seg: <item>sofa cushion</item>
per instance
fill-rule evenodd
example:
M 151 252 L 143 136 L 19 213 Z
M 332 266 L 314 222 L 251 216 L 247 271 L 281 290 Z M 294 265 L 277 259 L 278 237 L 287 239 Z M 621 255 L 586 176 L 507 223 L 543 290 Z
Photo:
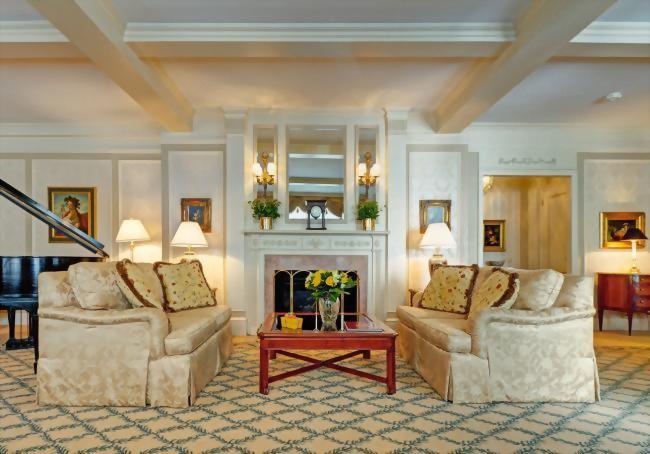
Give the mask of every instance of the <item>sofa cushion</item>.
M 525 309 L 538 311 L 550 308 L 555 302 L 561 290 L 564 280 L 564 275 L 556 271 L 550 269 L 528 270 L 523 270 L 508 268 L 504 268 L 505 270 L 519 274 L 520 284 L 519 294 L 513 306 L 516 309 Z
M 163 301 L 162 288 L 159 280 L 156 274 L 153 270 L 152 264 L 144 263 L 134 263 L 127 259 L 116 263 L 117 279 L 117 284 L 124 295 L 133 308 L 142 307 L 151 307 L 163 310 Z
M 95 310 L 118 309 L 126 309 L 131 307 L 123 295 L 118 286 L 116 281 L 117 275 L 115 269 L 115 262 L 81 262 L 70 266 L 68 270 L 68 279 L 76 300 L 83 309 Z
M 471 350 L 471 337 L 468 333 L 469 327 L 469 322 L 464 319 L 445 319 L 427 318 L 416 320 L 414 324 L 415 331 L 425 340 L 431 344 L 445 351 L 452 353 L 469 353 Z
M 554 304 L 554 307 L 567 307 L 573 309 L 592 309 L 594 306 L 594 279 L 590 276 L 584 276 L 566 275 L 560 292 Z
M 509 272 L 499 268 L 495 268 L 487 279 L 483 282 L 478 290 L 473 296 L 470 310 L 469 317 L 474 317 L 480 311 L 492 307 L 500 307 L 504 309 L 511 308 L 517 298 L 519 291 L 519 278 L 517 273 Z
M 170 322 L 170 332 L 164 340 L 166 355 L 176 355 L 189 354 L 202 344 L 214 334 L 219 331 L 229 322 L 231 315 L 231 309 L 227 306 L 213 306 L 181 311 L 167 314 Z
M 431 273 L 431 278 L 429 283 L 425 289 L 420 303 L 422 307 L 435 310 L 440 311 L 464 314 L 468 313 L 472 292 L 478 272 L 478 266 L 474 265 L 468 266 L 461 266 L 435 265 Z
M 202 307 L 216 306 L 216 299 L 210 288 L 204 275 L 201 263 L 197 260 L 192 261 L 182 261 L 181 263 L 175 264 L 160 262 L 156 262 L 153 267 L 162 284 L 164 307 L 167 312 L 174 312 Z
M 439 311 L 417 307 L 405 306 L 401 305 L 397 307 L 397 316 L 400 321 L 409 328 L 414 329 L 414 324 L 415 320 L 429 318 L 458 319 L 465 319 L 465 315 L 455 313 Z

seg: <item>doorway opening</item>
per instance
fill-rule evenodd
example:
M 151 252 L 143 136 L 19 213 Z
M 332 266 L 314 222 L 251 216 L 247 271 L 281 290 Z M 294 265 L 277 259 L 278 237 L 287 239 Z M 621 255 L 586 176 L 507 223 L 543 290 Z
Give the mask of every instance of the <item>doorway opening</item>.
M 571 212 L 571 176 L 484 176 L 483 182 L 483 262 L 488 265 L 499 265 L 523 269 L 540 269 L 547 268 L 568 274 L 571 270 L 572 249 L 571 240 L 572 225 Z

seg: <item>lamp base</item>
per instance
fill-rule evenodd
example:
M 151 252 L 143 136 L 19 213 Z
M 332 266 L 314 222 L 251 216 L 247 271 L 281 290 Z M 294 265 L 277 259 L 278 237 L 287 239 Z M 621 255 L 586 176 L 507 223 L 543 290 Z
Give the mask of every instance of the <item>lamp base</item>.
M 631 267 L 629 271 L 630 274 L 640 274 L 640 269 L 635 265 Z
M 446 258 L 441 254 L 435 254 L 430 257 L 428 262 L 429 270 L 430 274 L 433 270 L 434 266 L 441 265 L 447 265 L 448 263 Z

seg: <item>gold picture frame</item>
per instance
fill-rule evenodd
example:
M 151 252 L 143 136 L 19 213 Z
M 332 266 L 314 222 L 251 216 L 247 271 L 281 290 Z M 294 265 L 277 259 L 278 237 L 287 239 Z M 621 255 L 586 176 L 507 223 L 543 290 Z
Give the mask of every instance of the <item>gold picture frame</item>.
M 420 225 L 420 233 L 424 234 L 428 225 L 432 223 L 444 222 L 451 229 L 450 219 L 451 207 L 451 200 L 420 200 L 419 203 Z
M 621 239 L 628 227 L 636 227 L 645 233 L 645 212 L 600 212 L 600 246 L 604 249 L 631 249 L 631 242 L 619 240 Z M 637 241 L 637 248 L 645 248 L 645 241 Z
M 48 187 L 48 209 L 58 216 L 64 221 L 75 227 L 94 238 L 96 238 L 96 188 L 92 187 Z M 48 243 L 72 243 L 73 241 L 61 233 L 50 227 L 48 230 Z
M 483 220 L 483 251 L 488 252 L 505 252 L 506 248 L 506 220 Z
M 201 228 L 204 233 L 210 233 L 212 225 L 211 208 L 211 198 L 181 198 L 181 217 L 182 221 L 191 221 L 198 222 Z

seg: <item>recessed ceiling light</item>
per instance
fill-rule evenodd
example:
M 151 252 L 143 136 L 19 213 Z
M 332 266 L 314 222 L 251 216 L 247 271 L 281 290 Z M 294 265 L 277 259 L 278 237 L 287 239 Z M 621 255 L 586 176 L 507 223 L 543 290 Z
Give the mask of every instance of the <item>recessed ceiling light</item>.
M 623 94 L 617 90 L 606 95 L 605 98 L 608 102 L 616 102 L 623 98 Z

